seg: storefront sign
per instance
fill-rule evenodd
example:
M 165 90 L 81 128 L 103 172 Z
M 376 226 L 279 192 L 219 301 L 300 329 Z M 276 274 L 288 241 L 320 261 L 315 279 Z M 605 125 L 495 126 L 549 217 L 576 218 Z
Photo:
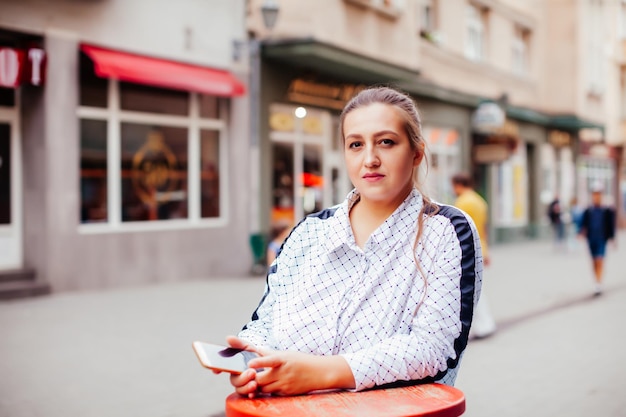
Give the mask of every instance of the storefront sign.
M 287 99 L 294 102 L 302 103 L 341 110 L 350 99 L 357 93 L 366 87 L 362 85 L 344 84 L 328 84 L 300 79 L 299 78 L 291 81 L 287 94 Z
M 597 128 L 584 128 L 579 130 L 579 134 L 580 140 L 586 142 L 601 142 L 603 137 L 602 130 Z
M 561 131 L 553 130 L 549 134 L 549 141 L 554 147 L 559 148 L 569 146 L 571 145 L 571 137 L 569 133 Z
M 15 88 L 23 84 L 28 84 L 36 86 L 40 86 L 44 84 L 45 78 L 46 60 L 46 54 L 44 50 L 39 48 L 20 49 L 4 47 L 0 47 L 0 87 Z
M 510 147 L 502 143 L 493 143 L 491 144 L 482 144 L 474 145 L 473 150 L 474 162 L 481 164 L 497 163 L 502 162 L 508 159 L 511 154 Z
M 473 129 L 477 132 L 486 134 L 495 133 L 504 127 L 506 118 L 504 110 L 496 103 L 491 101 L 485 101 L 479 105 L 474 113 L 473 113 L 471 121 Z

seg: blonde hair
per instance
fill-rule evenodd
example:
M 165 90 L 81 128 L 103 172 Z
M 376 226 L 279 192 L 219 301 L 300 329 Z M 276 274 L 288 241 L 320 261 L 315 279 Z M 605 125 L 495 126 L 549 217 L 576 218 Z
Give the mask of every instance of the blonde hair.
M 372 87 L 361 91 L 346 104 L 340 116 L 340 133 L 343 141 L 345 142 L 343 127 L 346 116 L 354 110 L 377 103 L 392 106 L 399 110 L 404 122 L 404 127 L 410 143 L 411 149 L 420 153 L 420 157 L 428 167 L 428 163 L 425 152 L 426 143 L 422 134 L 421 119 L 416 105 L 412 98 L 406 94 L 393 88 L 381 86 L 382 87 Z M 423 205 L 418 215 L 416 236 L 413 243 L 412 252 L 415 264 L 422 277 L 424 285 L 422 297 L 415 310 L 415 316 L 425 297 L 428 286 L 427 277 L 416 256 L 417 247 L 422 237 L 425 217 L 437 214 L 439 210 L 439 206 L 426 196 L 420 186 L 418 165 L 413 171 L 413 185 L 421 192 L 423 199 Z

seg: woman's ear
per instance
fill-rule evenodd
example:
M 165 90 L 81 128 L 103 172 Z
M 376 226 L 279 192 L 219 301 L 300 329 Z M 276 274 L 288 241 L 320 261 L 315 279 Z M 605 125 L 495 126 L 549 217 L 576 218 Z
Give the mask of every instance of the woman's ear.
M 419 166 L 421 163 L 424 157 L 425 151 L 425 147 L 423 142 L 418 145 L 414 151 L 414 166 Z

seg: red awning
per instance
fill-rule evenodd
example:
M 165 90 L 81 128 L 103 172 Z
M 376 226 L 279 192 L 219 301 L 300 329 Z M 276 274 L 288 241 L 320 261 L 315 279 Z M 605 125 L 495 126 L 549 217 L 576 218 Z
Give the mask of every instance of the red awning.
M 82 44 L 80 49 L 94 61 L 96 76 L 104 78 L 112 78 L 122 81 L 187 91 L 191 91 L 219 96 L 236 96 L 245 94 L 245 86 L 229 72 L 210 68 L 186 64 L 106 49 L 90 45 Z

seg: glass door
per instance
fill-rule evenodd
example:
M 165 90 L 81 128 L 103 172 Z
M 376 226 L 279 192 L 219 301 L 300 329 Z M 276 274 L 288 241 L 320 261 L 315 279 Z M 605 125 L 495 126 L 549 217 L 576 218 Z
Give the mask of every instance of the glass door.
M 17 141 L 16 136 L 16 123 L 11 121 L 6 113 L 0 111 L 0 269 L 16 269 L 22 267 L 21 216 L 18 195 L 20 190 Z
M 330 151 L 330 113 L 319 109 L 309 109 L 289 105 L 273 104 L 271 107 L 270 128 L 272 167 L 272 200 L 270 224 L 275 225 L 283 223 L 293 226 L 305 216 L 330 205 L 332 196 L 331 167 L 326 158 Z

